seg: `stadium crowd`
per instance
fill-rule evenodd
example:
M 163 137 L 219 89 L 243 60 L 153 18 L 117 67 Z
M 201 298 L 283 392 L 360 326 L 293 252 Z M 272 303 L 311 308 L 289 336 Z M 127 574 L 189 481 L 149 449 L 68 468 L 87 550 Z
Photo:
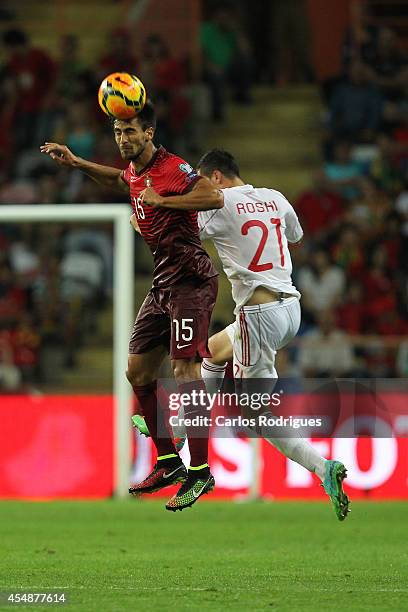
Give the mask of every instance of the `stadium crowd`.
M 381 376 L 408 375 L 408 347 L 384 344 L 379 337 L 408 334 L 407 291 L 408 195 L 408 68 L 392 30 L 368 28 L 357 33 L 351 28 L 344 43 L 343 73 L 321 86 L 326 112 L 322 129 L 322 153 L 324 161 L 311 186 L 294 203 L 306 232 L 303 247 L 294 251 L 294 281 L 302 293 L 303 323 L 299 347 L 282 352 L 280 359 L 283 374 Z M 124 167 L 104 114 L 95 112 L 95 91 L 105 74 L 122 70 L 140 74 L 156 102 L 158 117 L 157 141 L 191 160 L 198 156 L 207 122 L 225 120 L 225 85 L 229 83 L 235 103 L 250 104 L 253 57 L 243 28 L 232 28 L 228 8 L 222 6 L 201 27 L 203 66 L 202 82 L 197 83 L 190 74 L 188 63 L 174 58 L 164 41 L 154 33 L 145 39 L 140 56 L 134 57 L 127 30 L 115 29 L 110 36 L 108 48 L 93 66 L 83 65 L 79 39 L 69 34 L 61 39 L 58 58 L 32 45 L 25 31 L 11 30 L 3 34 L 4 63 L 0 68 L 0 204 L 127 202 L 124 198 L 99 187 L 78 172 L 61 170 L 37 149 L 46 140 L 65 142 L 76 154 L 107 165 Z M 82 339 L 95 329 L 95 315 L 112 293 L 112 236 L 110 226 L 86 227 L 75 224 L 16 224 L 0 226 L 0 388 L 10 390 L 48 380 L 58 358 L 65 367 L 72 367 Z
M 395 33 L 389 29 L 363 26 L 350 29 L 343 44 L 343 73 L 322 84 L 322 96 L 325 106 L 322 134 L 322 166 L 315 175 L 312 186 L 298 197 L 295 206 L 305 231 L 306 247 L 299 253 L 295 252 L 294 281 L 302 293 L 303 333 L 298 365 L 303 373 L 310 376 L 338 375 L 389 377 L 408 375 L 407 344 L 397 338 L 408 334 L 408 110 L 407 102 L 408 64 Z M 380 336 L 385 336 L 389 339 L 383 343 Z

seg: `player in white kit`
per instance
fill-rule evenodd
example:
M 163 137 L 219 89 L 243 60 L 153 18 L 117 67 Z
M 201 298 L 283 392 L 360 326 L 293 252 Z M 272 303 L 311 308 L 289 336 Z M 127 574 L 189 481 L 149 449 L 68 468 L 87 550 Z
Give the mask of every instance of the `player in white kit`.
M 236 161 L 228 152 L 215 149 L 204 155 L 198 164 L 198 172 L 210 179 L 212 183 L 222 189 L 225 205 L 220 209 L 203 211 L 198 214 L 201 239 L 211 239 L 216 247 L 225 272 L 232 285 L 232 295 L 236 305 L 234 312 L 236 316 L 235 322 L 209 339 L 209 347 L 213 357 L 202 361 L 202 375 L 205 380 L 224 377 L 227 360 L 233 358 L 234 378 L 276 379 L 275 359 L 276 351 L 288 344 L 297 333 L 301 321 L 300 295 L 291 279 L 292 265 L 288 244 L 299 242 L 304 234 L 293 207 L 279 191 L 266 188 L 256 188 L 242 181 Z M 347 517 L 349 501 L 341 485 L 347 473 L 344 465 L 337 461 L 329 461 L 320 456 L 312 446 L 301 438 L 291 435 L 281 438 L 265 438 L 285 455 L 319 476 L 333 504 L 337 517 L 342 521 Z
M 224 270 L 232 285 L 232 294 L 236 307 L 234 311 L 237 320 L 213 338 L 211 350 L 213 359 L 203 361 L 203 370 L 220 365 L 218 357 L 221 347 L 228 351 L 227 357 L 234 356 L 234 378 L 278 378 L 274 367 L 276 351 L 286 345 L 296 334 L 300 325 L 301 314 L 299 301 L 300 295 L 291 279 L 292 266 L 288 242 L 295 243 L 301 240 L 303 231 L 293 208 L 282 194 L 272 189 L 256 188 L 243 182 L 239 177 L 235 160 L 225 151 L 211 151 L 199 161 L 198 170 L 222 189 L 224 197 L 224 208 L 200 212 L 199 217 L 200 234 L 202 239 L 212 239 L 220 257 Z
M 224 207 L 213 210 L 200 211 L 198 216 L 201 239 L 212 239 L 220 258 L 224 270 L 232 285 L 232 295 L 235 302 L 235 322 L 208 339 L 212 359 L 205 358 L 202 363 L 202 377 L 208 384 L 212 380 L 219 385 L 225 373 L 227 362 L 233 358 L 234 378 L 270 381 L 270 390 L 278 375 L 275 368 L 275 352 L 289 343 L 298 331 L 301 318 L 300 295 L 291 279 L 292 265 L 288 244 L 299 242 L 304 234 L 293 207 L 280 192 L 266 188 L 256 188 L 241 181 L 238 165 L 231 154 L 222 150 L 215 149 L 205 154 L 198 163 L 198 173 L 206 177 L 223 192 Z M 344 520 L 348 512 L 349 501 L 341 484 L 346 476 L 346 469 L 341 462 L 327 460 L 319 455 L 312 445 L 291 433 L 279 438 L 268 437 L 260 433 L 283 454 L 319 476 L 326 492 L 330 497 L 339 520 Z M 197 209 L 194 205 L 184 204 L 191 209 Z

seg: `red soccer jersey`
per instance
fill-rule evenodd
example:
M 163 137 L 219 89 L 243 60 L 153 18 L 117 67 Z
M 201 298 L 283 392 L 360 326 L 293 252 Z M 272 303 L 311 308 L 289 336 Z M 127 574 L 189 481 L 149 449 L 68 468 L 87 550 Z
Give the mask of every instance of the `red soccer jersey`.
M 122 171 L 121 177 L 130 187 L 131 202 L 142 235 L 152 252 L 154 260 L 153 287 L 165 287 L 197 279 L 202 280 L 218 275 L 200 241 L 196 211 L 190 211 L 150 207 L 141 203 L 138 199 L 141 191 L 149 185 L 153 187 L 158 194 L 165 196 L 183 194 L 189 191 L 200 178 L 189 164 L 179 157 L 166 151 L 163 147 L 159 147 L 149 163 L 138 174 L 130 163 L 126 170 Z

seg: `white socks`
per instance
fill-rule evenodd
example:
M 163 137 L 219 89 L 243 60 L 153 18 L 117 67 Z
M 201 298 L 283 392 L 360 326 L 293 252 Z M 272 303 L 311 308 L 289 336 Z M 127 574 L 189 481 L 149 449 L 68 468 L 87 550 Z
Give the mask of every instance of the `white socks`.
M 217 365 L 212 363 L 208 360 L 204 358 L 201 364 L 201 375 L 204 382 L 208 391 L 214 393 L 218 392 L 220 389 L 226 372 L 227 362 L 223 365 Z
M 315 473 L 322 481 L 325 476 L 325 469 L 326 459 L 319 455 L 312 445 L 303 439 L 301 438 L 265 438 L 265 439 L 287 457 L 301 465 L 311 472 Z
M 279 438 L 269 438 L 265 436 L 266 440 L 285 456 L 301 465 L 311 472 L 315 473 L 322 481 L 325 476 L 325 467 L 326 459 L 319 455 L 312 445 L 303 439 L 295 437 Z M 214 364 L 207 359 L 203 359 L 201 366 L 201 375 L 209 392 L 215 393 L 220 390 L 225 374 L 227 363 L 223 365 L 218 365 Z

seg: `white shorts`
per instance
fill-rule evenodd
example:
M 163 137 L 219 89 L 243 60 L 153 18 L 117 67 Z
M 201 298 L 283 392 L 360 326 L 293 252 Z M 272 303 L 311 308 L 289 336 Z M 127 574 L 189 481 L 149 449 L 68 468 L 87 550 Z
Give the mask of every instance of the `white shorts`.
M 226 330 L 233 347 L 234 373 L 234 378 L 278 378 L 275 366 L 276 351 L 288 344 L 296 334 L 299 328 L 301 319 L 301 312 L 299 300 L 296 296 L 279 301 L 256 305 L 245 306 L 240 309 L 235 322 L 228 326 Z

